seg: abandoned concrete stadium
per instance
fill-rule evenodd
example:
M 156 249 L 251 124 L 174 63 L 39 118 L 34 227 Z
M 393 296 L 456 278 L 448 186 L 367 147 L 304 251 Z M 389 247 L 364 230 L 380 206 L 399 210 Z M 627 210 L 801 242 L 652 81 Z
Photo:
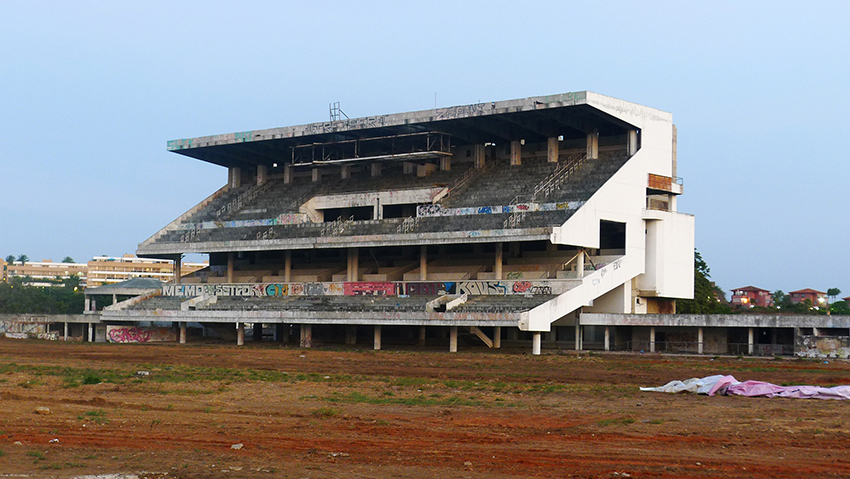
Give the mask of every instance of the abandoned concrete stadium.
M 849 327 L 845 318 L 771 319 L 740 316 L 695 319 L 675 314 L 676 300 L 693 296 L 694 217 L 677 211 L 677 196 L 683 193 L 682 180 L 677 177 L 676 130 L 670 113 L 590 92 L 578 92 L 354 119 L 333 116 L 329 122 L 169 141 L 169 151 L 228 168 L 228 183 L 138 246 L 138 256 L 175 260 L 175 281 L 97 312 L 90 306 L 84 315 L 90 338 L 105 338 L 107 329 L 166 322 L 177 325 L 175 340 L 186 342 L 188 324 L 230 333 L 243 345 L 246 324 L 254 326 L 250 339 L 287 341 L 296 334 L 302 347 L 341 341 L 380 349 L 383 342 L 444 345 L 456 352 L 459 337 L 481 347 L 529 344 L 534 355 L 547 347 L 746 354 L 790 354 L 801 337 Z M 210 267 L 180 278 L 180 261 L 185 253 L 209 253 Z

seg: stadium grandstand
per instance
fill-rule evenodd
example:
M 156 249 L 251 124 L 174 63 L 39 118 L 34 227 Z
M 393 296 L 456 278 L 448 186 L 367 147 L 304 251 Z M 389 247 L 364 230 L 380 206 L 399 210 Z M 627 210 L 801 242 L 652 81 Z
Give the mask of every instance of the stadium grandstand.
M 444 345 L 456 352 L 459 340 L 496 348 L 507 342 L 530 345 L 536 355 L 546 343 L 570 341 L 578 350 L 584 340 L 624 343 L 632 339 L 629 328 L 581 328 L 579 318 L 584 313 L 646 314 L 675 312 L 676 299 L 693 296 L 694 217 L 677 211 L 677 197 L 684 189 L 677 175 L 676 130 L 670 113 L 586 91 L 351 119 L 332 107 L 328 122 L 168 141 L 168 151 L 227 168 L 227 183 L 138 246 L 138 256 L 174 260 L 175 281 L 145 295 L 104 308 L 100 321 L 111 325 L 169 321 L 180 325 L 180 340 L 185 342 L 187 323 L 231 332 L 242 345 L 248 328 L 251 340 L 298 338 L 301 345 L 366 342 L 377 349 L 385 342 Z M 188 253 L 209 254 L 209 266 L 181 278 L 181 258 Z

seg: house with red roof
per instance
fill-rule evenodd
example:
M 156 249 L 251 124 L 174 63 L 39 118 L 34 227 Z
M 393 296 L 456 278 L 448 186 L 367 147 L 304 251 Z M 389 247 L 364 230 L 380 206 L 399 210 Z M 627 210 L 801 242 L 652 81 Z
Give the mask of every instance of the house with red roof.
M 788 292 L 792 303 L 801 303 L 808 299 L 810 301 L 811 305 L 817 307 L 822 305 L 826 305 L 828 301 L 826 293 L 812 289 L 808 288 L 800 290 Z
M 733 289 L 732 300 L 732 306 L 753 307 L 757 306 L 766 307 L 773 305 L 773 295 L 767 290 L 752 286 Z

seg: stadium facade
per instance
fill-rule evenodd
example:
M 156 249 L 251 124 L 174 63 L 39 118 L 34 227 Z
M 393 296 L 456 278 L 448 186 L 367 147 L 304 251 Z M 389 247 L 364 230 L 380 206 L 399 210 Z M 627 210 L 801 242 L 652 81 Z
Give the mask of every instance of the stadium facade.
M 241 345 L 245 323 L 253 325 L 254 339 L 262 339 L 262 325 L 284 340 L 292 329 L 303 345 L 340 339 L 351 345 L 366 336 L 380 349 L 383 327 L 387 338 L 446 343 L 456 351 L 459 332 L 495 348 L 503 341 L 531 341 L 534 353 L 540 353 L 541 342 L 570 338 L 579 349 L 586 334 L 601 338 L 601 329 L 581 327 L 581 314 L 602 313 L 633 315 L 674 313 L 677 299 L 693 297 L 694 216 L 677 212 L 677 198 L 684 190 L 677 175 L 676 132 L 671 113 L 586 91 L 569 93 L 352 119 L 333 114 L 328 122 L 168 141 L 168 151 L 227 168 L 227 184 L 139 245 L 138 256 L 174 260 L 176 281 L 154 292 L 104 309 L 99 320 L 107 325 L 169 320 L 178 323 L 184 340 L 187 322 L 233 329 Z M 210 266 L 181 278 L 181 258 L 188 253 L 209 253 Z M 604 328 L 605 346 L 637 339 L 628 326 Z

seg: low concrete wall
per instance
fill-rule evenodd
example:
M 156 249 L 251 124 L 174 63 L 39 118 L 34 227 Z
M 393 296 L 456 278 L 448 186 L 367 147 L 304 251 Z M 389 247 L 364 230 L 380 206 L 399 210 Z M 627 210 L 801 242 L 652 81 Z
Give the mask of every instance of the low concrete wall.
M 795 355 L 799 357 L 816 358 L 850 358 L 850 337 L 846 336 L 840 336 L 834 337 L 826 336 L 798 335 L 795 339 Z

